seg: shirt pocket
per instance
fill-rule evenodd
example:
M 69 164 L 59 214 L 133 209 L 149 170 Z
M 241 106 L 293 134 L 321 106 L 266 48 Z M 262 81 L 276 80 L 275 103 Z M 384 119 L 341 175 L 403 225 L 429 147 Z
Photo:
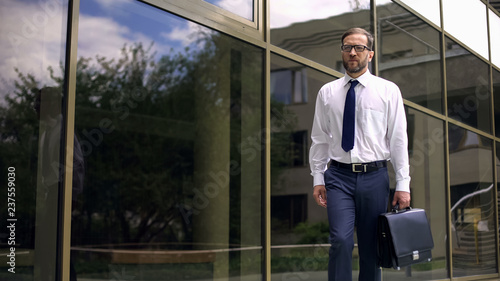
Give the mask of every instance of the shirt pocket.
M 387 124 L 384 112 L 379 111 L 365 108 L 361 113 L 361 127 L 363 131 L 363 134 L 371 136 L 377 136 L 384 135 L 387 130 Z

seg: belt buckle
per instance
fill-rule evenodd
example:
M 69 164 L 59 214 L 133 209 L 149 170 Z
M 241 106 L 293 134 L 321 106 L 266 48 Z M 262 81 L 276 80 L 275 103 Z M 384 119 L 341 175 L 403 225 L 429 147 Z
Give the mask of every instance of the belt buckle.
M 352 166 L 352 172 L 358 173 L 362 172 L 366 172 L 367 170 L 367 166 L 366 164 L 358 163 L 353 163 Z M 357 167 L 362 167 L 362 169 L 358 170 Z

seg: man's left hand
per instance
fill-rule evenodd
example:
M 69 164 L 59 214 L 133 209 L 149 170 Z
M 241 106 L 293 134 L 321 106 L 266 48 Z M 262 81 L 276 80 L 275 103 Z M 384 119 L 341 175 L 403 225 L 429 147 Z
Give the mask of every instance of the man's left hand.
M 399 204 L 399 208 L 400 210 L 410 206 L 411 197 L 409 192 L 401 191 L 396 191 L 393 199 L 392 204 L 393 208 L 398 202 Z

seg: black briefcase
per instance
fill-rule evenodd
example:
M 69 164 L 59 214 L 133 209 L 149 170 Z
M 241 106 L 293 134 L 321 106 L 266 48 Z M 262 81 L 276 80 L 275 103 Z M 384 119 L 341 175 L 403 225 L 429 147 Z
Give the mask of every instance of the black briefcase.
M 378 249 L 379 267 L 392 268 L 399 270 L 403 267 L 418 263 L 427 262 L 432 259 L 431 251 L 434 246 L 432 235 L 425 211 L 422 209 L 418 209 L 406 208 L 408 209 L 398 210 L 394 209 L 390 212 L 379 215 L 378 220 L 378 229 L 377 233 L 378 239 Z

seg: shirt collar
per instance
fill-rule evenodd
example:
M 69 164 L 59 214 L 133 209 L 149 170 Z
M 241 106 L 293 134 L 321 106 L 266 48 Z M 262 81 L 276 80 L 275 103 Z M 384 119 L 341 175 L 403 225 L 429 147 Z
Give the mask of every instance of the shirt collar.
M 345 74 L 343 84 L 345 86 L 352 80 L 358 80 L 360 84 L 366 87 L 372 75 L 369 70 L 368 68 L 367 71 L 360 76 L 356 78 L 351 78 L 346 72 Z

